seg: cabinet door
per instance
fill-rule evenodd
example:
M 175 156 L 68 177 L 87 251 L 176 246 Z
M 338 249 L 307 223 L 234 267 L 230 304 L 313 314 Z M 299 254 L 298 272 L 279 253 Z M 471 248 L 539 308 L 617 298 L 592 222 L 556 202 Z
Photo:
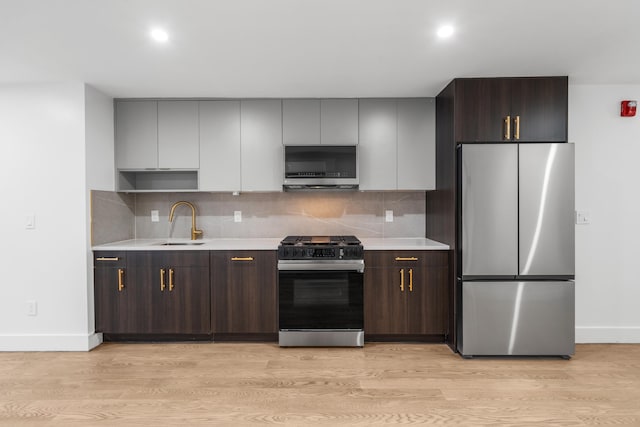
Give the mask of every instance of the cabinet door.
M 388 99 L 365 99 L 360 101 L 359 108 L 359 132 L 360 136 L 359 153 L 360 190 L 397 190 L 397 132 L 396 101 Z
M 510 113 L 511 97 L 509 87 L 509 79 L 495 78 L 482 78 L 478 79 L 456 79 L 455 110 L 455 142 L 495 142 L 507 140 L 505 136 L 507 129 L 505 120 Z M 511 126 L 511 120 L 508 125 Z
M 284 177 L 283 164 L 282 127 L 281 100 L 241 100 L 241 179 L 243 191 L 281 191 Z
M 199 190 L 204 191 L 241 191 L 240 160 L 240 101 L 222 100 L 220 101 L 201 101 L 199 109 L 200 121 L 200 153 L 201 163 L 199 171 Z
M 398 100 L 397 105 L 397 178 L 399 190 L 430 190 L 435 189 L 435 103 L 434 98 L 422 99 Z
M 568 79 L 564 77 L 542 77 L 540 78 L 523 78 L 511 79 L 511 109 L 512 121 L 519 117 L 519 125 L 513 122 L 514 132 L 516 132 L 516 127 L 519 126 L 519 142 L 567 142 L 568 88 Z
M 320 101 L 313 99 L 284 99 L 282 106 L 283 145 L 315 145 L 320 144 Z
M 208 251 L 180 251 L 160 253 L 156 257 L 161 259 L 160 264 L 165 271 L 165 290 L 159 296 L 160 304 L 154 308 L 154 323 L 158 325 L 163 333 L 190 334 L 203 334 L 210 333 L 210 312 L 209 257 Z
M 115 145 L 116 169 L 135 169 L 158 168 L 158 109 L 156 101 L 117 101 L 115 105 Z
M 324 99 L 320 101 L 321 111 L 320 115 L 321 119 L 321 144 L 332 145 L 355 145 L 359 143 L 358 138 L 358 99 Z
M 448 254 L 444 252 L 425 251 L 414 255 L 417 260 L 413 262 L 408 262 L 405 268 L 409 289 L 407 296 L 407 330 L 408 334 L 427 335 L 442 335 L 446 333 L 446 324 L 448 313 L 447 285 L 448 281 Z
M 218 251 L 211 254 L 213 326 L 214 333 L 277 333 L 276 266 L 276 251 Z
M 136 286 L 145 289 L 145 297 L 140 299 L 138 308 L 149 307 L 136 316 L 136 333 L 161 334 L 199 334 L 210 333 L 209 282 L 208 251 L 184 251 L 176 252 L 150 251 L 148 252 L 137 252 L 131 255 L 135 261 L 131 274 Z
M 126 265 L 126 257 L 124 253 L 96 253 L 94 259 L 94 284 L 96 331 L 107 333 L 132 333 L 136 331 L 135 317 L 139 311 L 138 306 L 143 297 L 140 293 L 141 289 L 129 280 L 129 271 Z M 146 307 L 142 306 L 140 310 L 144 311 Z
M 199 165 L 199 139 L 198 116 L 198 101 L 158 101 L 158 168 L 187 169 L 197 169 Z
M 364 333 L 373 335 L 382 334 L 408 334 L 406 305 L 407 299 L 407 289 L 403 290 L 400 288 L 401 280 L 401 269 L 392 267 L 382 268 L 367 268 L 365 269 L 364 286 L 364 299 L 365 303 L 364 318 Z

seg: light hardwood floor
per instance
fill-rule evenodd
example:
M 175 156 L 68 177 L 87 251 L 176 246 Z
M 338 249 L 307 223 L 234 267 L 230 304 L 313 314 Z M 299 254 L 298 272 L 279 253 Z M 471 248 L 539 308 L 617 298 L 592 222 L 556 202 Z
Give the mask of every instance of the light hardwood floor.
M 5 426 L 117 426 L 210 425 L 239 426 L 257 424 L 302 425 L 438 424 L 456 426 L 513 425 L 537 426 L 640 425 L 640 345 L 578 345 L 575 357 L 569 361 L 558 359 L 508 359 L 502 358 L 463 360 L 443 345 L 421 344 L 367 344 L 364 349 L 324 348 L 279 348 L 276 344 L 207 343 L 117 344 L 109 343 L 89 352 L 0 353 L 0 425 Z

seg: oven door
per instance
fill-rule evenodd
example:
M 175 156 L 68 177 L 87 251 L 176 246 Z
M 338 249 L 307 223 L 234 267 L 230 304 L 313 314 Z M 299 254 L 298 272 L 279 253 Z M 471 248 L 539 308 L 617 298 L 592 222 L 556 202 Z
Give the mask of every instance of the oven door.
M 280 346 L 326 345 L 363 346 L 363 273 L 356 271 L 324 270 L 285 271 L 281 270 L 279 274 L 279 314 Z

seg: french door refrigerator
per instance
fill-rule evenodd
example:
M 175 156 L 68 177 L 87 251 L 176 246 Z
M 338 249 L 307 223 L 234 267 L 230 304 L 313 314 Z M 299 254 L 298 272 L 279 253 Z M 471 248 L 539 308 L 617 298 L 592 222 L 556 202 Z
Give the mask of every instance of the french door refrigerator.
M 458 284 L 461 296 L 458 309 L 458 351 L 465 357 L 485 355 L 556 356 L 570 357 L 575 350 L 574 215 L 574 145 L 566 143 L 492 144 L 459 144 L 457 154 L 459 179 L 458 198 L 459 273 Z

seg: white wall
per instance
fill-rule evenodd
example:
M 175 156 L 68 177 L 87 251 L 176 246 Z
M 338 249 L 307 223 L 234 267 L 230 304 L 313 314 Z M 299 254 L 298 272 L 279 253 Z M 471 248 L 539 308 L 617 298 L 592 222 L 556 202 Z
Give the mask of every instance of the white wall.
M 85 85 L 85 113 L 86 181 L 85 198 L 90 202 L 86 204 L 86 228 L 87 232 L 86 247 L 86 269 L 88 273 L 88 282 L 86 298 L 87 302 L 87 325 L 89 333 L 95 331 L 95 314 L 93 284 L 93 254 L 91 250 L 92 241 L 91 220 L 91 190 L 115 190 L 114 145 L 114 134 L 113 99 L 105 95 L 93 88 Z M 95 338 L 101 343 L 101 335 Z
M 0 182 L 2 198 L 2 265 L 3 279 L 0 283 L 0 350 L 88 350 L 100 341 L 90 326 L 88 300 L 91 274 L 87 267 L 88 247 L 88 222 L 87 159 L 85 125 L 85 85 L 80 83 L 50 83 L 0 85 L 0 140 L 2 151 L 0 158 Z M 26 303 L 29 299 L 37 302 L 37 316 L 26 315 Z M 35 229 L 25 230 L 25 216 L 35 214 Z
M 640 264 L 639 226 L 636 220 L 640 217 L 640 117 L 628 118 L 620 117 L 620 101 L 627 99 L 640 100 L 640 86 L 588 85 L 569 85 L 569 140 L 576 143 L 576 209 L 589 211 L 591 215 L 591 224 L 576 226 L 576 342 L 640 342 L 640 276 L 636 270 Z

